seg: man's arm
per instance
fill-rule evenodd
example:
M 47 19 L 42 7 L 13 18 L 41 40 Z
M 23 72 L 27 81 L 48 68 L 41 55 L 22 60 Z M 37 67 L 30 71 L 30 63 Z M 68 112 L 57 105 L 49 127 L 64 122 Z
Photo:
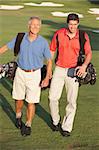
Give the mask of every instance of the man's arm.
M 8 49 L 7 45 L 5 45 L 1 47 L 0 50 L 0 54 L 2 54 L 8 50 Z
M 87 67 L 90 62 L 92 58 L 92 52 L 91 52 L 87 54 L 84 62 L 82 65 L 82 66 L 86 66 Z
M 5 45 L 1 47 L 0 50 L 0 55 L 4 53 L 4 52 L 8 50 L 8 49 L 7 45 Z M 0 66 L 0 73 L 2 69 L 2 66 Z
M 83 65 L 87 66 L 90 62 L 92 58 L 92 52 L 89 38 L 87 33 L 85 33 L 85 37 L 86 41 L 84 46 L 85 54 L 86 57 L 84 62 Z
M 51 51 L 50 50 L 52 59 L 54 59 L 54 57 L 55 51 Z
M 85 60 L 83 64 L 81 64 L 83 65 L 79 67 L 79 72 L 78 70 L 77 74 L 79 77 L 83 76 L 86 70 L 86 69 L 92 58 L 92 54 L 90 42 L 89 38 L 87 33 L 85 33 L 85 37 L 86 41 L 84 45 L 85 55 Z
M 45 78 L 47 78 L 51 79 L 52 77 L 52 59 L 49 59 L 47 62 L 47 73 Z
M 49 59 L 47 63 L 47 73 L 46 77 L 49 77 L 50 80 L 52 77 L 52 61 L 54 58 L 54 56 L 55 52 L 51 51 L 50 50 L 51 54 L 51 58 L 53 59 Z

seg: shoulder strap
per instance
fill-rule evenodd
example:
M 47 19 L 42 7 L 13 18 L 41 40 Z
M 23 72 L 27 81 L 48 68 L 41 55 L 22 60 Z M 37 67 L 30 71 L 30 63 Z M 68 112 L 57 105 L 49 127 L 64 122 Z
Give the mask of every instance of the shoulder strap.
M 55 63 L 56 63 L 58 58 L 59 52 L 58 48 L 59 50 L 59 43 L 58 39 L 58 35 L 57 33 L 56 40 L 57 46 L 57 50 L 55 59 Z
M 20 45 L 25 34 L 26 33 L 18 33 L 16 39 L 14 49 L 14 56 L 17 56 L 20 50 Z
M 82 55 L 86 54 L 85 53 L 84 48 L 85 40 L 86 42 L 85 36 L 85 32 L 81 30 L 79 30 L 79 38 L 80 46 L 80 50 L 79 54 Z
M 85 37 L 85 32 L 81 30 L 79 30 L 79 37 L 80 49 L 78 59 L 77 66 L 81 66 L 83 63 L 85 59 L 84 54 L 85 56 L 84 45 L 86 40 Z

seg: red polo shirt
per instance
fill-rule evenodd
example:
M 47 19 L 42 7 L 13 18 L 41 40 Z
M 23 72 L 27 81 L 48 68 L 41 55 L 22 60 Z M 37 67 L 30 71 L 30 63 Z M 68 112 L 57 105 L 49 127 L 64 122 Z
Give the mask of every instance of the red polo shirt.
M 71 40 L 67 34 L 68 30 L 65 28 L 63 28 L 59 30 L 55 32 L 55 33 L 52 39 L 50 46 L 50 50 L 54 52 L 58 47 L 58 58 L 56 64 L 57 65 L 64 68 L 68 68 L 75 67 L 77 65 L 77 61 L 79 54 L 80 47 L 79 38 L 79 30 L 77 30 L 77 32 L 75 36 L 75 38 L 74 36 Z M 85 54 L 86 55 L 91 52 L 91 48 L 88 35 L 86 34 L 88 33 L 85 33 L 85 37 L 86 41 L 84 46 Z M 57 43 L 57 39 L 58 37 L 58 41 Z

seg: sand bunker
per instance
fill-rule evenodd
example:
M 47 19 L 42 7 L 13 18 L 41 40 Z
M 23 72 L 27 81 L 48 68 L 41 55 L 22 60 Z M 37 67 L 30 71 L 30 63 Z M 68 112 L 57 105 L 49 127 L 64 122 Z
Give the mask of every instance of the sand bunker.
M 89 10 L 91 11 L 88 11 L 89 13 L 94 14 L 99 14 L 99 8 L 90 8 Z
M 64 6 L 64 4 L 59 4 L 51 2 L 43 2 L 39 4 L 35 3 L 24 3 L 24 5 L 33 6 L 51 6 L 53 7 L 58 6 L 56 7 L 60 6 Z
M 5 10 L 18 10 L 24 7 L 25 6 L 16 6 L 4 5 L 0 5 L 0 9 Z
M 99 17 L 97 17 L 96 20 L 99 20 Z
M 97 33 L 99 33 L 99 30 L 92 30 L 92 32 Z
M 75 12 L 64 13 L 62 12 L 52 12 L 50 13 L 54 16 L 62 17 L 66 17 L 71 13 L 75 13 Z M 77 13 L 75 14 L 78 14 L 79 18 L 83 18 L 84 16 L 81 14 Z

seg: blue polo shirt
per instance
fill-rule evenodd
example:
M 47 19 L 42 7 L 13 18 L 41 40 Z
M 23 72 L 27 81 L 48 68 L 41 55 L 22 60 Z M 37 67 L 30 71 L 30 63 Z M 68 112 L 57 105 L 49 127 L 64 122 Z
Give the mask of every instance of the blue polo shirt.
M 28 70 L 41 68 L 43 65 L 44 58 L 45 59 L 50 59 L 51 57 L 51 56 L 48 43 L 43 37 L 39 35 L 35 40 L 31 42 L 32 41 L 29 41 L 28 37 L 28 33 L 25 33 L 25 34 L 21 43 L 20 47 L 20 51 L 18 55 L 17 62 L 19 67 L 22 69 Z M 14 47 L 16 39 L 15 37 L 12 41 L 7 44 L 8 48 L 14 50 Z

